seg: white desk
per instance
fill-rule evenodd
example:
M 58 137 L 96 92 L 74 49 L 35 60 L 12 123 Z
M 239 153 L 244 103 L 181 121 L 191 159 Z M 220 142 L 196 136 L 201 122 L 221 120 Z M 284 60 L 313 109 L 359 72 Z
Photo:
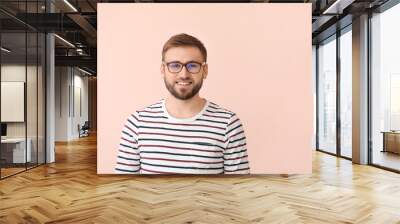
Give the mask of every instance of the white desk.
M 8 145 L 14 145 L 13 150 L 13 163 L 20 163 L 31 162 L 31 146 L 32 142 L 30 138 L 27 138 L 27 146 L 26 155 L 25 152 L 25 138 L 7 138 L 5 139 L 1 139 L 1 144 Z M 28 159 L 27 160 L 27 161 L 24 160 Z

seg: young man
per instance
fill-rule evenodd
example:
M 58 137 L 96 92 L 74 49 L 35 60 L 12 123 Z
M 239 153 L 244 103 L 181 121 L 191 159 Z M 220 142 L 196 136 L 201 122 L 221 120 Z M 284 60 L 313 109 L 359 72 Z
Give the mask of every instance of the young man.
M 166 98 L 141 110 L 134 112 L 127 120 L 122 130 L 115 173 L 158 174 L 250 174 L 246 145 L 246 138 L 242 124 L 236 114 L 198 96 L 204 80 L 208 76 L 207 51 L 203 44 L 195 37 L 185 34 L 178 34 L 170 38 L 163 47 L 161 70 L 165 85 L 169 92 Z

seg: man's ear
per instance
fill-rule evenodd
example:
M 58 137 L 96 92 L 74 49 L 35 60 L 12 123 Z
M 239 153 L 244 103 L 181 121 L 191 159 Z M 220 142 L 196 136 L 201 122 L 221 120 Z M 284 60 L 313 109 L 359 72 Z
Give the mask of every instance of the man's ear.
M 205 64 L 203 67 L 203 72 L 204 70 L 203 75 L 203 79 L 207 79 L 206 78 L 208 74 L 208 64 Z
M 163 77 L 165 74 L 165 68 L 164 64 L 161 64 L 160 68 L 160 72 Z

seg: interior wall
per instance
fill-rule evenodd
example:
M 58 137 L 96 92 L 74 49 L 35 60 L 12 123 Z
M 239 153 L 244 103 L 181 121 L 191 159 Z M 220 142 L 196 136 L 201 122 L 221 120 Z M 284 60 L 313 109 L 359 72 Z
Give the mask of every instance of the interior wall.
M 88 121 L 88 77 L 77 69 L 72 67 L 56 67 L 55 73 L 56 73 L 55 83 L 56 88 L 55 93 L 55 122 L 56 124 L 55 141 L 68 141 L 79 138 L 78 125 L 82 126 L 86 120 Z
M 74 68 L 73 73 L 74 80 L 73 83 L 73 102 L 73 110 L 72 117 L 73 119 L 71 120 L 72 124 L 71 134 L 74 138 L 79 138 L 78 125 L 81 127 L 85 122 L 86 121 L 88 121 L 88 77 L 86 76 L 82 76 L 82 73 L 78 70 Z
M 68 125 L 67 121 L 69 116 L 69 96 L 68 97 L 70 79 L 68 67 L 56 67 L 55 70 L 55 141 L 68 141 Z
M 88 109 L 90 126 L 90 130 L 93 132 L 97 132 L 97 78 L 95 77 L 93 77 L 88 79 L 88 98 L 89 102 Z

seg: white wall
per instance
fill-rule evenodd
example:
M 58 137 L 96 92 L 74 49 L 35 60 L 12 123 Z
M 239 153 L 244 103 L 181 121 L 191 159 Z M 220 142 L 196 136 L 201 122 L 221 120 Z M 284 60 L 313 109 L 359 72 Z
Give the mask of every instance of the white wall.
M 55 140 L 58 141 L 67 141 L 79 138 L 78 128 L 78 124 L 83 125 L 88 119 L 88 77 L 86 76 L 76 68 L 68 67 L 56 67 L 56 75 L 55 112 L 56 127 Z
M 70 82 L 69 67 L 56 67 L 55 70 L 55 141 L 68 141 L 68 123 L 67 123 L 69 115 L 69 110 L 68 112 L 69 105 L 69 101 L 68 103 L 69 98 L 68 94 L 69 90 L 68 90 Z

